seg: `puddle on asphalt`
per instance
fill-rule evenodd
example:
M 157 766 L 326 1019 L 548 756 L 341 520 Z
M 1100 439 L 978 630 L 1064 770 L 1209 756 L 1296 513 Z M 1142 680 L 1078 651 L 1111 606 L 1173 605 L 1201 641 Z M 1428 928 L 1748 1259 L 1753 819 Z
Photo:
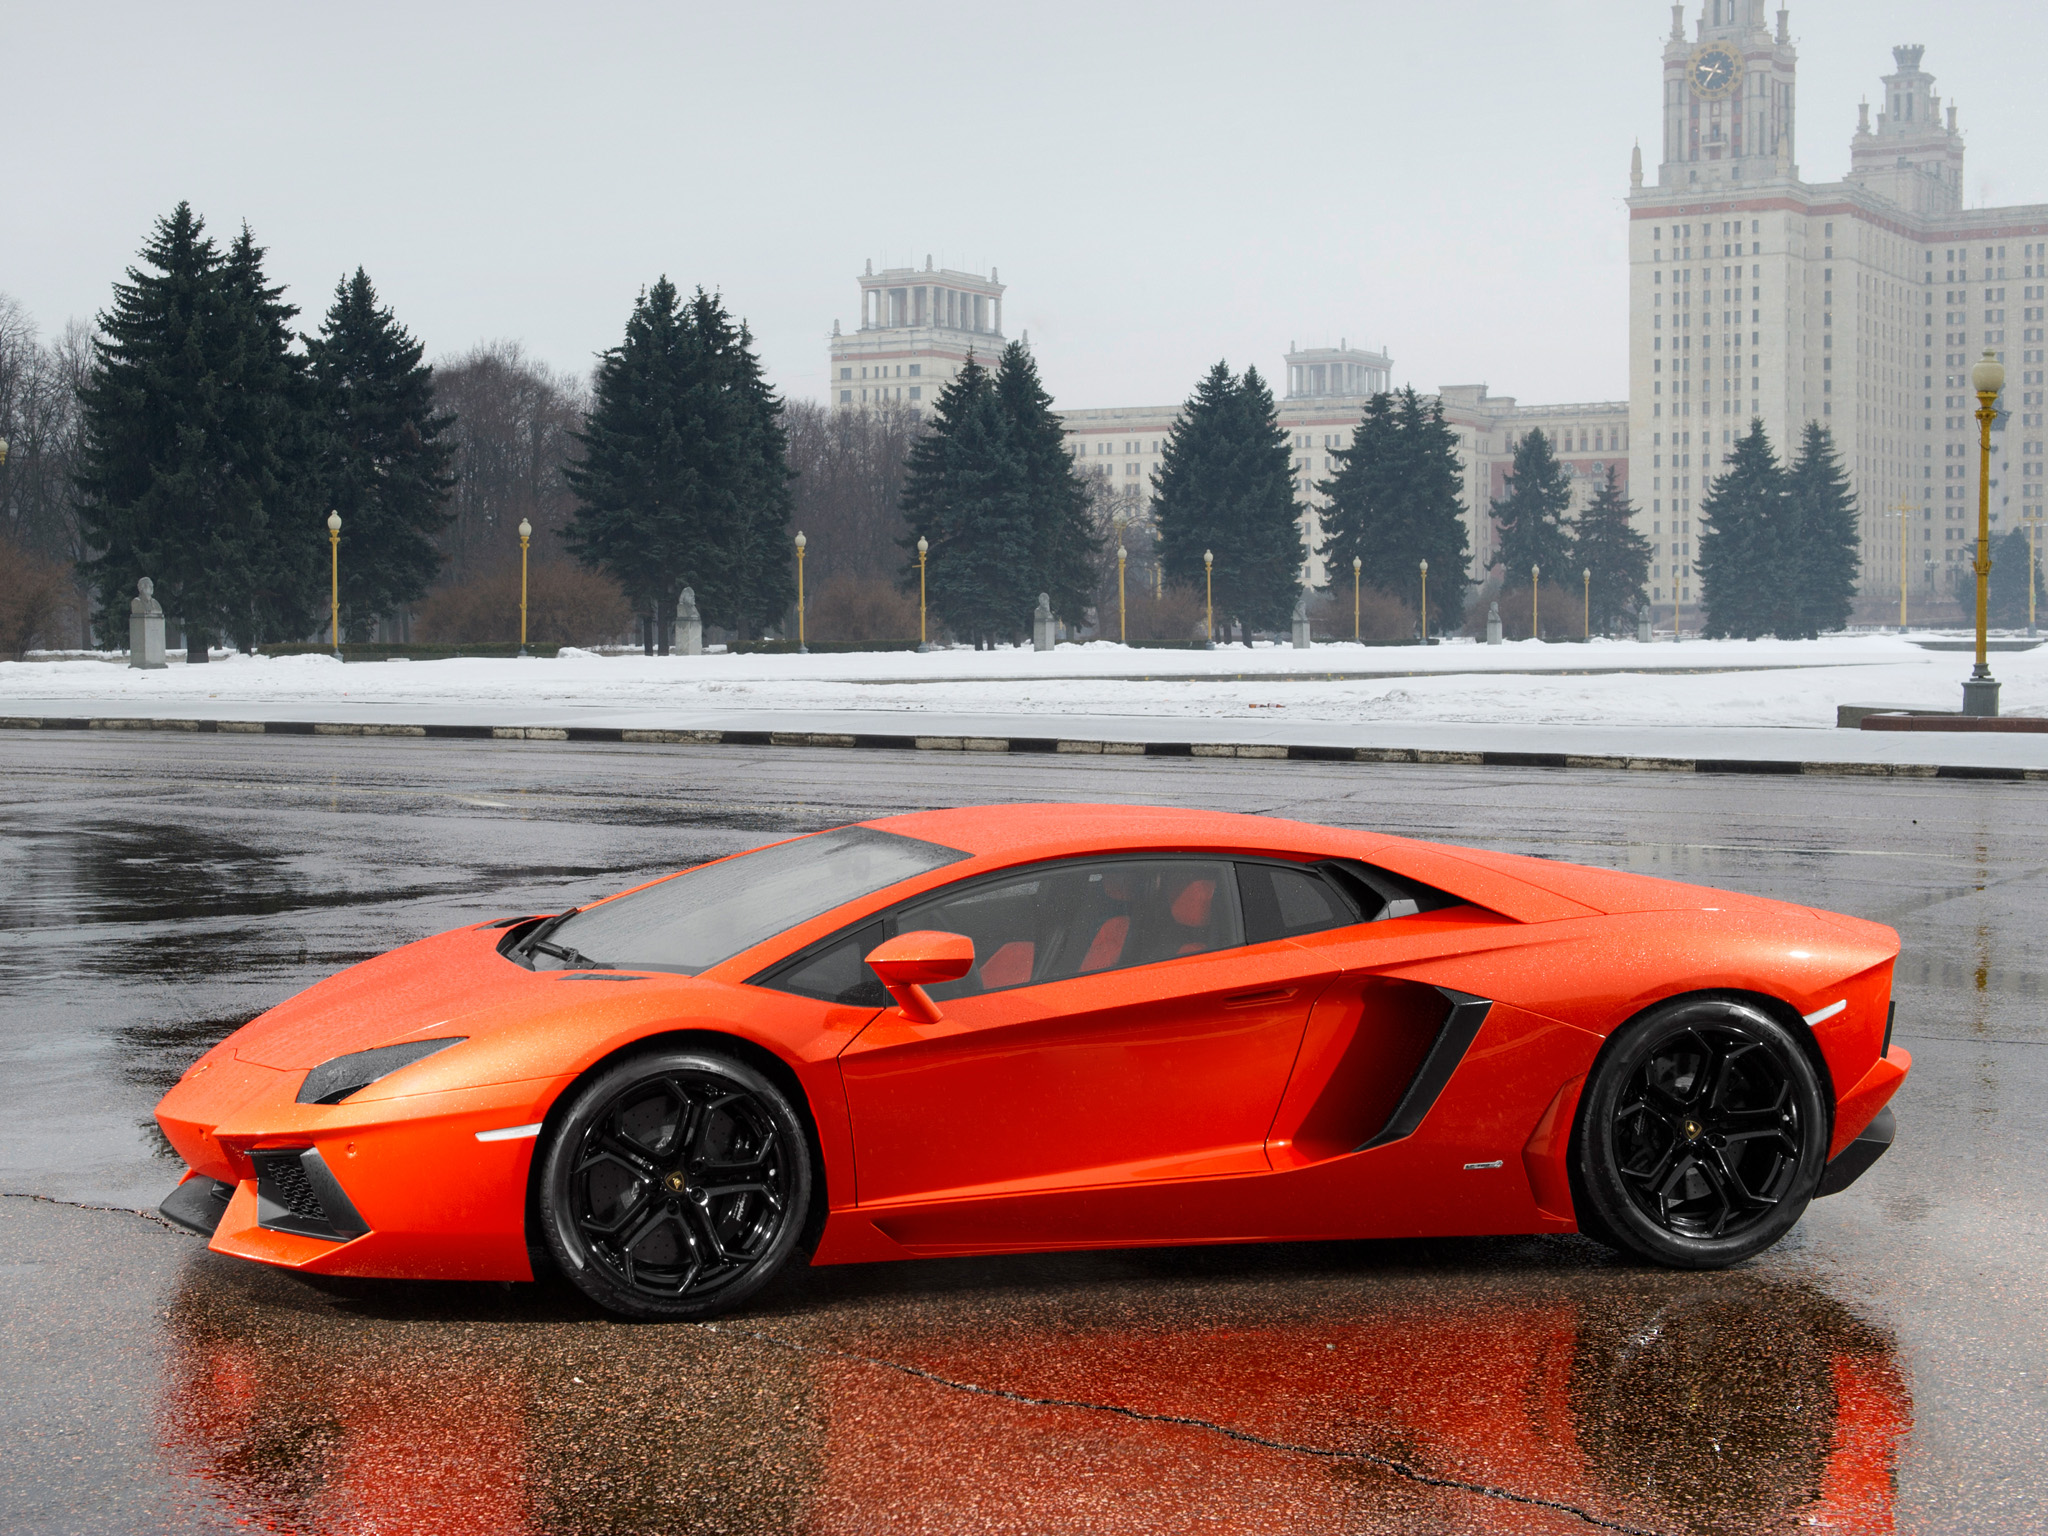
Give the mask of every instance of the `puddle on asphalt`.
M 818 1271 L 778 1286 L 765 1305 L 712 1327 L 615 1325 L 548 1287 L 329 1287 L 195 1255 L 169 1311 L 171 1358 L 158 1418 L 165 1454 L 241 1520 L 334 1532 L 476 1530 L 541 1533 L 862 1532 L 887 1508 L 909 1529 L 1273 1532 L 1558 1530 L 1586 1517 L 1644 1531 L 1745 1533 L 1793 1526 L 1892 1530 L 1897 1447 L 1914 1416 L 1892 1337 L 1809 1284 L 1748 1274 L 1669 1275 L 1596 1262 L 1577 1240 L 1378 1245 L 1058 1257 Z

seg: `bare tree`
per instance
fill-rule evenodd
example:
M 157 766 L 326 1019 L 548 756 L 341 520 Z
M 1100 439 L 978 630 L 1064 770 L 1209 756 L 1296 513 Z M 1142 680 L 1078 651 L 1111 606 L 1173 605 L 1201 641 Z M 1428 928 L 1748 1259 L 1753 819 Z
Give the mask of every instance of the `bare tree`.
M 580 426 L 588 398 L 580 382 L 528 357 L 519 343 L 500 340 L 481 344 L 435 365 L 436 404 L 456 418 L 447 436 L 457 447 L 451 468 L 457 482 L 448 505 L 452 517 L 442 535 L 445 584 L 467 583 L 517 556 L 517 525 L 524 518 L 534 525 L 533 556 L 537 562 L 567 557 L 557 538 L 570 519 L 574 501 L 560 470 L 576 449 L 570 433 Z
M 42 341 L 32 320 L 17 302 L 0 294 L 0 436 L 9 442 L 7 461 L 0 469 L 0 536 L 20 550 L 67 569 L 84 556 L 72 476 L 78 452 L 79 415 L 76 390 L 91 360 L 92 333 L 87 325 L 73 320 L 54 340 Z M 76 579 L 59 608 L 84 620 L 89 613 Z M 80 643 L 89 643 L 81 628 Z
M 794 525 L 807 535 L 808 577 L 821 585 L 837 576 L 865 582 L 896 582 L 913 559 L 902 544 L 908 530 L 900 505 L 909 448 L 924 429 L 919 413 L 911 407 L 835 408 L 800 400 L 787 405 L 784 418 L 789 440 L 789 464 L 796 471 Z

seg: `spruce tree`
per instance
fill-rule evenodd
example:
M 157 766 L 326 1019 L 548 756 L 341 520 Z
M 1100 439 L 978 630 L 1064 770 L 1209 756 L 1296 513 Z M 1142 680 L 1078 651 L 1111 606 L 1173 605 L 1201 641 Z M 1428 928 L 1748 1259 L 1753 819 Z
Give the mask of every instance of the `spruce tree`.
M 1102 540 L 1090 516 L 1090 494 L 1067 447 L 1065 429 L 1042 382 L 1030 352 L 1019 342 L 1010 342 L 1001 353 L 992 384 L 1010 422 L 1012 442 L 1024 465 L 1033 536 L 1032 588 L 1049 594 L 1054 612 L 1078 626 L 1093 598 Z
M 247 645 L 267 636 L 309 632 L 318 573 L 307 561 L 312 533 L 296 525 L 309 516 L 310 444 L 304 407 L 302 360 L 290 350 L 292 309 L 262 274 L 262 251 L 245 228 L 227 254 L 219 251 L 188 203 L 158 222 L 100 323 L 90 375 L 81 387 L 80 515 L 85 544 L 96 553 L 79 563 L 98 596 L 104 637 L 119 643 L 136 578 L 150 575 L 168 614 L 182 621 L 191 661 L 204 661 L 211 640 L 229 635 Z
M 1349 447 L 1335 451 L 1337 474 L 1317 486 L 1331 500 L 1322 520 L 1328 535 L 1322 550 L 1334 583 L 1347 581 L 1352 559 L 1359 559 L 1362 583 L 1412 602 L 1420 600 L 1420 563 L 1427 559 L 1438 597 L 1431 604 L 1431 631 L 1457 627 L 1469 573 L 1469 549 L 1456 440 L 1437 400 L 1426 404 L 1411 386 L 1395 394 L 1377 394 L 1368 401 Z
M 1154 482 L 1162 564 L 1167 578 L 1203 593 L 1205 581 L 1204 550 L 1213 553 L 1214 608 L 1221 627 L 1242 623 L 1247 645 L 1254 627 L 1276 629 L 1285 625 L 1298 597 L 1305 551 L 1293 481 L 1292 456 L 1288 435 L 1279 425 L 1272 394 L 1255 368 L 1236 379 L 1221 361 L 1206 375 L 1170 430 Z
M 341 515 L 347 554 L 341 565 L 340 594 L 343 630 L 352 639 L 370 639 L 376 619 L 422 596 L 442 563 L 433 535 L 447 521 L 443 507 L 454 482 L 448 471 L 453 446 L 441 438 L 454 419 L 435 412 L 433 370 L 422 362 L 423 346 L 382 306 L 365 271 L 339 281 L 319 334 L 307 340 L 312 392 L 320 441 L 320 483 L 326 505 Z
M 689 304 L 689 319 L 707 374 L 703 410 L 724 423 L 721 434 L 733 443 L 729 458 L 712 468 L 728 482 L 735 513 L 723 537 L 714 544 L 715 562 L 706 572 L 699 600 L 706 617 L 743 635 L 765 628 L 790 609 L 796 598 L 791 521 L 793 501 L 783 403 L 767 380 L 745 323 L 734 324 L 719 298 L 699 288 Z
M 1991 541 L 1992 564 L 1987 578 L 1987 623 L 1996 627 L 2015 628 L 2027 625 L 2029 604 L 2028 567 L 2033 556 L 2025 528 L 2015 528 L 2002 535 L 1994 534 Z M 1974 619 L 1976 540 L 1963 551 L 1962 563 L 1954 567 L 1951 579 L 1955 599 Z M 2037 615 L 2048 608 L 2048 586 L 2043 586 L 2040 566 L 2036 562 L 2034 596 Z
M 1828 428 L 1818 421 L 1807 422 L 1798 455 L 1786 471 L 1789 510 L 1788 561 L 1796 584 L 1781 605 L 1786 615 L 1780 636 L 1797 635 L 1808 638 L 1846 626 L 1861 567 L 1857 505 Z
M 1572 567 L 1572 536 L 1564 521 L 1572 500 L 1569 476 L 1556 456 L 1550 436 L 1534 428 L 1519 440 L 1506 479 L 1506 494 L 1491 503 L 1491 513 L 1501 532 L 1492 566 L 1501 568 L 1508 582 L 1528 581 L 1532 565 L 1562 581 Z
M 1651 553 L 1651 543 L 1631 525 L 1635 509 L 1618 487 L 1616 471 L 1610 466 L 1605 482 L 1577 520 L 1571 563 L 1572 570 L 1590 571 L 1590 622 L 1595 632 L 1610 633 L 1632 620 L 1643 603 Z
M 659 653 L 667 655 L 681 588 L 703 573 L 713 537 L 732 523 L 737 510 L 707 478 L 707 471 L 730 446 L 698 408 L 703 369 L 697 343 L 674 287 L 664 275 L 637 299 L 621 343 L 603 354 L 594 379 L 593 402 L 582 431 L 572 434 L 583 450 L 582 459 L 563 468 L 578 501 L 563 542 L 583 564 L 609 573 L 641 610 L 654 616 Z
M 1789 499 L 1786 477 L 1758 420 L 1736 444 L 1700 504 L 1699 560 L 1706 636 L 1754 639 L 1768 633 L 1785 634 L 1797 621 L 1796 585 L 1799 574 L 1791 554 L 1796 547 L 1795 513 Z
M 919 577 L 914 545 L 921 536 L 928 541 L 926 577 L 930 608 L 955 635 L 972 639 L 978 649 L 1027 632 L 1040 588 L 1033 585 L 1037 547 L 1026 458 L 1015 441 L 1012 421 L 988 372 L 970 355 L 967 364 L 941 392 L 935 404 L 931 428 L 910 450 L 902 502 L 906 522 L 904 583 L 913 590 Z

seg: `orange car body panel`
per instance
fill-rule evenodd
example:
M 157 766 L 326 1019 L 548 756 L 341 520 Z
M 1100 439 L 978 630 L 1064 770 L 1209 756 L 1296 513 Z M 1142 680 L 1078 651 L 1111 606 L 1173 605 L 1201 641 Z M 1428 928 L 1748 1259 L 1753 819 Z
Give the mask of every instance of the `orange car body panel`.
M 1836 1102 L 1831 1154 L 1851 1142 L 1897 1090 L 1911 1059 L 1881 1052 L 1897 936 L 1881 925 L 1727 892 L 1559 863 L 1258 817 L 1132 807 L 1010 806 L 920 813 L 869 824 L 964 851 L 969 857 L 804 922 L 698 975 L 534 972 L 499 953 L 500 925 L 455 930 L 352 967 L 276 1007 L 203 1056 L 159 1104 L 158 1121 L 194 1173 L 238 1186 L 212 1243 L 220 1251 L 321 1273 L 485 1279 L 529 1278 L 525 1218 L 535 1137 L 479 1141 L 478 1133 L 541 1125 L 564 1090 L 593 1065 L 654 1037 L 742 1040 L 788 1068 L 817 1129 L 828 1215 L 814 1263 L 1042 1248 L 1574 1230 L 1565 1156 L 1578 1091 L 1611 1031 L 1662 999 L 1704 991 L 1749 993 L 1807 1017 Z M 1149 852 L 1360 860 L 1445 891 L 1466 903 L 1415 915 L 955 1000 L 931 1023 L 885 1009 L 830 1004 L 747 983 L 767 966 L 871 913 L 962 880 L 1043 861 Z M 316 1147 L 371 1230 L 343 1243 L 274 1231 L 258 1223 L 251 1152 Z M 1449 991 L 1492 1000 L 1482 1025 L 1412 1135 L 1364 1148 L 1430 1050 Z M 295 1103 L 305 1071 L 333 1057 L 410 1040 L 460 1039 L 333 1106 Z

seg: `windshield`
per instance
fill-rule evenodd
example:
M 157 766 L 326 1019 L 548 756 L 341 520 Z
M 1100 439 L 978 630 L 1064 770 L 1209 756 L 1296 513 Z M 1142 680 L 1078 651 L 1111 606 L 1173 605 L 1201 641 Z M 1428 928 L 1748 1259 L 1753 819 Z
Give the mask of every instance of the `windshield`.
M 857 825 L 805 837 L 685 871 L 632 893 L 607 900 L 542 927 L 522 946 L 536 965 L 657 970 L 695 974 L 777 934 L 844 904 L 928 871 L 969 858 L 962 851 Z

